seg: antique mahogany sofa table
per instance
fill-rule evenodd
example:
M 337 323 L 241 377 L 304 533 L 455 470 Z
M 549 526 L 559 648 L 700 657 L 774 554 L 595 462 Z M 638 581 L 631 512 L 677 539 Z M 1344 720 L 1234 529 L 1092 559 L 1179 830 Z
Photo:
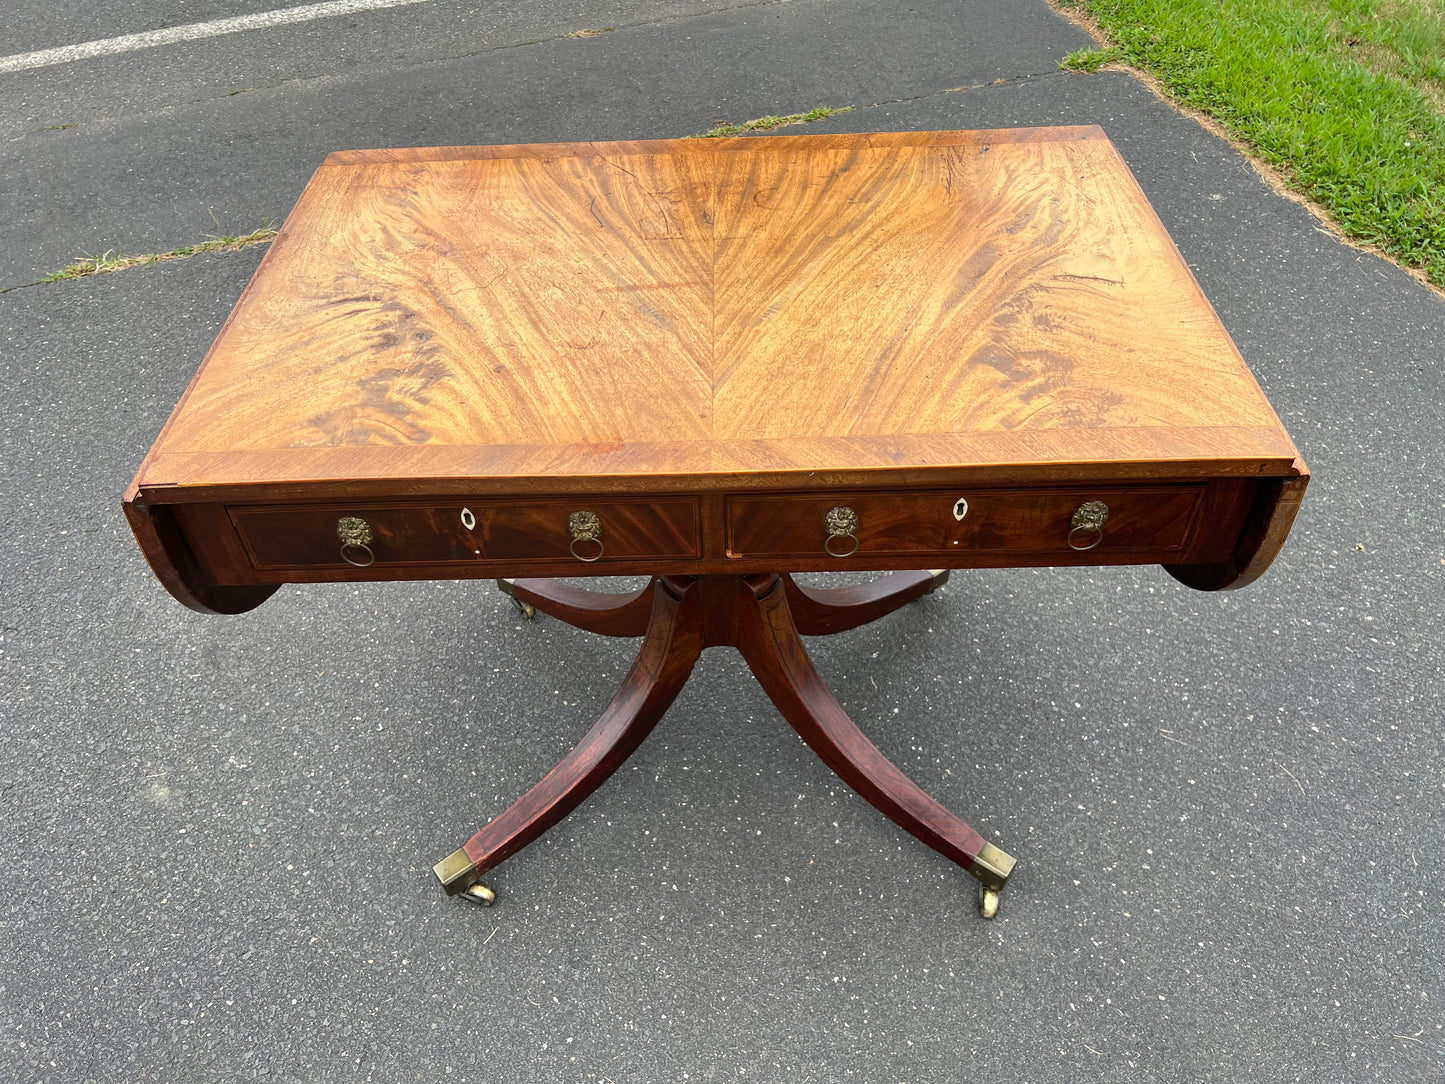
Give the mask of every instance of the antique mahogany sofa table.
M 435 868 L 448 893 L 491 902 L 478 877 L 558 822 L 625 760 L 663 715 L 705 647 L 735 645 L 783 716 L 839 776 L 896 823 L 977 877 L 989 916 L 1015 861 L 910 781 L 855 727 L 814 668 L 800 637 L 854 629 L 929 591 L 953 568 L 1159 563 L 1184 584 L 1210 591 L 1255 579 L 1281 548 L 1308 479 L 1298 453 L 1119 155 L 1098 127 L 365 151 L 332 154 L 315 174 L 127 492 L 123 507 L 150 565 L 175 598 L 203 612 L 243 613 L 286 583 L 495 577 L 518 604 L 602 634 L 643 637 L 635 664 L 597 724 L 542 781 Z M 587 592 L 556 580 L 579 575 L 648 575 L 647 587 L 630 595 Z M 807 589 L 792 572 L 894 570 L 866 587 Z

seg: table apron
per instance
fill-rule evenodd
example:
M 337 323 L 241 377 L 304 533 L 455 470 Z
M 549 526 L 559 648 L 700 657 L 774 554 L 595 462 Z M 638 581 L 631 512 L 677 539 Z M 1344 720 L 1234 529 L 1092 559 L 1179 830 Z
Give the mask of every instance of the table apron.
M 712 493 L 676 496 L 504 498 L 492 496 L 249 504 L 183 503 L 170 509 L 208 579 L 230 585 L 470 578 L 738 574 L 783 572 L 1213 563 L 1229 558 L 1262 482 L 1254 479 L 1225 478 L 1178 483 L 956 488 Z M 1081 509 L 1092 502 L 1108 510 L 1099 532 L 1075 528 Z M 596 526 L 579 528 L 576 513 L 591 513 Z M 348 546 L 346 536 L 367 540 Z

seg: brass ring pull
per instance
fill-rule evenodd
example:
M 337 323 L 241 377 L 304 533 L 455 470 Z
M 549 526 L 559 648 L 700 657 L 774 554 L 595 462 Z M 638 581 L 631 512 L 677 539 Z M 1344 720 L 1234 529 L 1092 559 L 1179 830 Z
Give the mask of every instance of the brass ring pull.
M 850 556 L 858 550 L 860 543 L 856 533 L 860 525 L 859 515 L 852 508 L 844 506 L 837 506 L 825 513 L 825 526 L 827 533 L 824 548 L 829 555 L 839 558 Z M 835 539 L 851 539 L 852 546 L 844 551 L 835 547 Z
M 375 555 L 369 545 L 374 539 L 372 530 L 365 520 L 358 517 L 341 517 L 337 524 L 337 535 L 341 542 L 340 555 L 344 561 L 356 567 L 366 568 L 375 562 Z M 364 560 L 357 558 L 353 553 L 364 555 Z
M 1102 541 L 1105 525 L 1109 516 L 1108 505 L 1099 501 L 1089 501 L 1080 505 L 1071 518 L 1070 528 L 1066 540 L 1070 548 L 1081 552 L 1093 549 Z
M 344 561 L 354 566 L 364 568 L 374 563 L 375 556 L 370 547 L 363 543 L 346 543 L 341 547 L 340 554 Z M 365 560 L 355 558 L 347 551 L 354 551 L 364 554 Z
M 575 559 L 588 563 L 598 561 L 605 553 L 605 546 L 600 537 L 602 529 L 602 520 L 594 513 L 587 510 L 570 513 L 568 520 L 568 528 L 572 539 L 569 545 L 569 550 Z M 596 552 L 589 556 L 585 556 L 577 551 L 579 543 L 595 543 Z

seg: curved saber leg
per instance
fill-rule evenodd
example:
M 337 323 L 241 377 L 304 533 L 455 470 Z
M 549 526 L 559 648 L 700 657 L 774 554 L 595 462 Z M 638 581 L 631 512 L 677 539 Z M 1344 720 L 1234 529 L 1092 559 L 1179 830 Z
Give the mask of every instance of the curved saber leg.
M 652 594 L 656 583 L 655 579 L 638 591 L 630 593 L 595 592 L 574 587 L 547 578 L 497 579 L 498 588 L 511 597 L 526 617 L 531 618 L 537 610 L 589 632 L 618 637 L 642 636 L 646 633 L 653 614 Z
M 624 682 L 594 726 L 553 770 L 514 804 L 470 838 L 464 846 L 433 867 L 449 896 L 465 892 L 477 902 L 490 902 L 491 892 L 476 882 L 479 875 L 518 851 L 565 817 L 617 769 L 632 754 L 659 721 L 685 683 L 703 647 L 699 592 L 694 583 L 682 583 L 681 598 L 664 587 L 653 591 L 652 618 L 638 654 Z
M 982 838 L 979 833 L 932 798 L 881 753 L 848 716 L 822 680 L 800 640 L 789 611 L 786 589 L 779 583 L 759 583 L 738 588 L 754 595 L 751 606 L 744 598 L 738 621 L 738 646 L 750 668 L 783 716 L 832 770 L 867 801 L 916 838 L 964 868 L 980 881 L 985 891 L 984 911 L 990 918 L 990 895 L 1003 887 L 1016 860 Z
M 842 588 L 823 588 L 803 587 L 785 574 L 782 578 L 793 623 L 801 635 L 823 635 L 845 631 L 865 625 L 942 586 L 949 578 L 949 569 L 902 572 L 880 578 L 862 586 Z

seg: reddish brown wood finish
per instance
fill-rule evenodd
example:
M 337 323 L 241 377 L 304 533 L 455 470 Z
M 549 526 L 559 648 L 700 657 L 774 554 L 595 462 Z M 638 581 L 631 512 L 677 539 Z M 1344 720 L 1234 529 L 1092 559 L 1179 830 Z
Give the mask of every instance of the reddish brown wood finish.
M 810 494 L 700 493 L 691 498 L 591 497 L 518 501 L 465 499 L 257 506 L 202 503 L 128 506 L 139 537 L 151 539 L 155 523 L 167 524 L 178 561 L 173 569 L 158 561 L 158 573 L 188 605 L 203 607 L 204 596 L 222 603 L 217 587 L 270 587 L 287 582 L 362 582 L 404 579 L 560 576 L 749 574 L 823 570 L 870 571 L 931 567 L 960 568 L 1168 563 L 1172 571 L 1210 568 L 1191 584 L 1207 590 L 1227 585 L 1229 575 L 1263 568 L 1260 555 L 1277 551 L 1282 537 L 1240 531 L 1251 516 L 1266 527 L 1287 521 L 1284 512 L 1279 479 L 1219 478 L 1205 483 L 1182 481 L 1169 485 L 920 489 L 884 492 L 833 487 L 826 497 Z M 599 511 L 609 549 L 591 565 L 565 554 L 567 512 L 584 508 Z M 1069 516 L 1078 503 L 1103 497 L 1112 505 L 1111 520 L 1098 547 L 1080 553 L 1066 547 Z M 835 504 L 852 506 L 863 512 L 859 549 L 849 557 L 828 556 L 821 547 L 823 513 Z M 375 564 L 361 569 L 342 562 L 335 526 L 341 515 L 360 515 L 375 527 Z M 739 534 L 757 554 L 729 552 L 729 534 Z M 960 496 L 971 502 L 965 521 L 956 522 L 950 510 Z M 476 508 L 476 529 L 467 529 L 459 514 Z M 238 591 L 224 605 L 267 596 Z M 167 552 L 149 541 L 147 554 Z
M 633 637 L 647 634 L 654 610 L 653 594 L 657 583 L 655 579 L 639 590 L 625 594 L 592 591 L 576 588 L 552 579 L 528 578 L 512 581 L 509 592 L 518 602 L 533 606 L 538 611 L 586 631 L 616 637 Z
M 844 589 L 823 597 L 843 598 L 844 608 L 832 615 L 818 599 L 775 575 L 664 578 L 649 587 L 654 603 L 643 646 L 621 690 L 589 733 L 552 772 L 463 846 L 478 875 L 490 869 L 556 824 L 625 761 L 656 724 L 683 685 L 703 647 L 736 646 L 782 715 L 840 778 L 907 832 L 977 876 L 988 888 L 1001 888 L 1008 875 L 976 863 L 986 843 L 978 833 L 932 798 L 886 758 L 854 724 L 813 667 L 789 607 L 788 594 L 804 599 L 807 625 L 827 632 L 855 626 L 918 596 L 932 583 L 907 575 L 894 590 Z M 597 596 L 554 585 L 540 590 L 532 580 L 525 599 L 551 602 L 567 597 L 562 617 L 586 628 L 601 610 Z
M 652 592 L 653 612 L 646 636 L 626 680 L 600 718 L 567 757 L 521 799 L 469 839 L 463 849 L 480 874 L 526 846 L 575 808 L 626 760 L 657 723 L 685 683 L 703 647 L 700 592 L 694 583 L 675 592 L 665 587 Z
M 1238 589 L 1253 582 L 1266 571 L 1280 551 L 1296 516 L 1308 482 L 1301 463 L 1301 476 L 1278 481 L 1270 480 L 1260 487 L 1231 555 L 1225 560 L 1214 564 L 1198 564 L 1164 565 L 1166 571 L 1181 582 L 1198 590 Z
M 650 560 L 700 557 L 697 500 L 683 498 L 622 501 L 581 497 L 570 501 L 542 501 L 479 499 L 436 504 L 391 503 L 376 506 L 360 502 L 319 506 L 235 507 L 230 512 L 256 570 L 326 565 L 344 568 L 336 527 L 342 517 L 361 517 L 376 535 L 372 545 L 377 566 L 458 563 L 473 565 L 480 561 L 577 562 L 570 549 L 569 514 L 591 510 L 602 521 L 602 554 L 609 560 Z M 474 526 L 465 526 L 462 512 L 470 513 Z
M 849 630 L 871 622 L 934 590 L 934 574 L 929 571 L 910 571 L 879 578 L 865 585 L 841 588 L 803 587 L 786 574 L 781 577 L 793 623 L 801 635 L 827 635 Z
M 785 589 L 780 582 L 737 585 L 751 596 L 739 611 L 739 649 L 753 673 L 788 722 L 827 765 L 866 800 L 910 834 L 975 875 L 991 888 L 1002 887 L 1003 880 L 985 877 L 974 865 L 986 842 L 979 833 L 936 801 L 889 761 L 855 725 L 817 673 L 790 617 Z
M 1067 556 L 1071 515 L 1086 501 L 1103 501 L 1110 510 L 1100 547 L 1104 552 L 1145 554 L 1155 561 L 1183 551 L 1205 487 L 1198 485 L 1121 488 L 1108 486 L 995 490 L 971 487 L 891 493 L 810 493 L 739 497 L 728 499 L 729 554 L 738 557 L 812 557 L 827 564 L 825 515 L 834 507 L 851 508 L 859 517 L 857 556 L 865 558 L 888 557 L 906 553 L 943 563 L 966 562 L 970 554 L 986 552 Z M 959 520 L 951 511 L 960 497 L 968 501 L 969 511 Z
M 236 585 L 229 583 L 214 564 L 203 567 L 177 522 L 177 510 L 170 506 L 152 506 L 136 501 L 129 501 L 122 505 L 128 521 L 153 572 L 173 597 L 188 607 L 199 612 L 227 615 L 247 612 L 265 601 L 277 590 L 279 585 Z

